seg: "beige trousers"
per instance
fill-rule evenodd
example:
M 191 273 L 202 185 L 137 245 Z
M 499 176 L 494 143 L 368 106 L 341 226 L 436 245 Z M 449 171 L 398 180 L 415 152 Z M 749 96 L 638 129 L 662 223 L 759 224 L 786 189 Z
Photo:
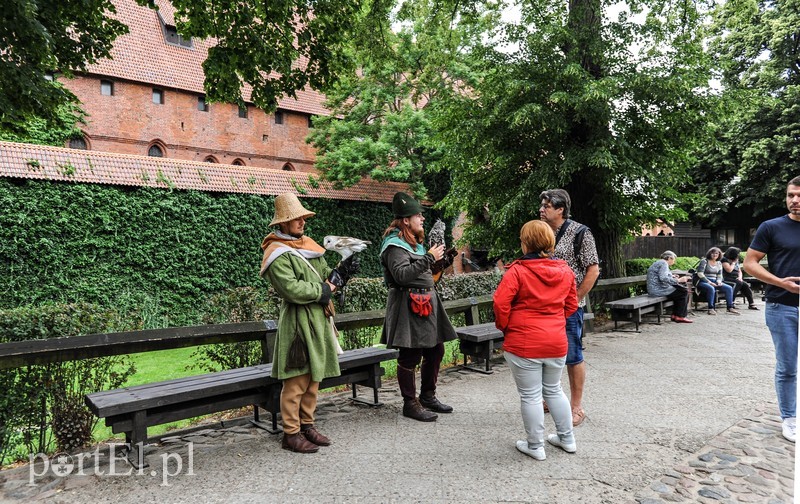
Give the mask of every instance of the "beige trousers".
M 319 383 L 311 381 L 311 374 L 306 374 L 284 380 L 280 398 L 280 407 L 284 434 L 295 434 L 300 431 L 300 425 L 312 425 L 314 421 L 314 415 L 317 403 Z

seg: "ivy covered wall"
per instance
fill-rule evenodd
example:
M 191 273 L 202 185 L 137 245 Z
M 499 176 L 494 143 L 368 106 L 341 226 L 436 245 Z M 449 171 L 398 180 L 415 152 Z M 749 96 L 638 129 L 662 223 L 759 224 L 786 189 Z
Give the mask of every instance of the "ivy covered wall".
M 86 302 L 115 307 L 156 302 L 158 314 L 173 326 L 199 322 L 200 305 L 211 294 L 232 287 L 265 287 L 267 283 L 257 276 L 261 258 L 260 242 L 269 231 L 268 225 L 273 215 L 273 197 L 265 196 L 79 184 L 0 178 L 0 309 L 54 302 Z M 306 233 L 319 242 L 328 234 L 352 236 L 373 241 L 373 245 L 361 254 L 362 276 L 380 276 L 380 267 L 377 255 L 382 232 L 391 220 L 390 204 L 316 199 L 302 199 L 304 205 L 318 214 L 307 222 Z M 329 252 L 326 258 L 332 266 L 338 261 L 339 255 Z

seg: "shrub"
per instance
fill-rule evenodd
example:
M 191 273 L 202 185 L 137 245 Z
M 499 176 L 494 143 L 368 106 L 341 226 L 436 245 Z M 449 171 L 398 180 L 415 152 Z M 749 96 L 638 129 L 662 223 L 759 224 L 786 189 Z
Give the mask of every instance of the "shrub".
M 97 420 L 83 403 L 83 396 L 88 393 L 122 386 L 134 369 L 127 356 L 98 358 L 78 361 L 27 366 L 20 368 L 0 371 L 0 386 L 4 392 L 0 398 L 0 460 L 15 459 L 26 456 L 19 450 L 26 449 L 28 453 L 47 452 L 54 447 L 59 450 L 69 450 L 91 441 L 90 434 Z M 102 333 L 119 329 L 114 325 L 121 319 L 117 313 L 86 304 L 55 305 L 51 304 L 33 308 L 22 308 L 0 311 L 0 342 L 7 342 L 77 336 L 81 334 Z
M 625 261 L 625 266 L 626 276 L 631 276 L 646 275 L 648 269 L 658 258 L 637 258 L 635 259 L 630 259 Z M 678 257 L 671 269 L 688 270 L 696 266 L 700 259 L 695 257 Z

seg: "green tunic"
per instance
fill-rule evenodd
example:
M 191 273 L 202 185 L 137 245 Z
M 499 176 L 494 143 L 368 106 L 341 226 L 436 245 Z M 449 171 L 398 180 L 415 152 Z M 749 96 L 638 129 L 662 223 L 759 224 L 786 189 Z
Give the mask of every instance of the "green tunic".
M 273 359 L 272 376 L 279 379 L 285 379 L 310 373 L 312 381 L 320 383 L 324 378 L 341 375 L 334 339 L 333 327 L 324 312 L 324 305 L 319 303 L 323 294 L 322 279 L 326 278 L 331 271 L 323 257 L 306 259 L 320 275 L 315 273 L 304 260 L 293 252 L 287 251 L 276 258 L 268 265 L 264 273 L 282 299 Z M 308 347 L 309 364 L 303 368 L 285 370 L 286 359 L 291 345 L 296 334 L 300 334 Z

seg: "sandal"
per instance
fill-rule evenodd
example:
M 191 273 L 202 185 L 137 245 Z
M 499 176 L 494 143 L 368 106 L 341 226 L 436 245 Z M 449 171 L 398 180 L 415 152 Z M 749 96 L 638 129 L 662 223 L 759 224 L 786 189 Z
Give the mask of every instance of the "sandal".
M 575 427 L 580 425 L 585 420 L 586 416 L 585 412 L 582 408 L 578 410 L 574 410 L 572 411 L 573 421 L 573 426 Z
M 548 413 L 550 411 L 548 406 L 546 402 L 543 401 L 543 407 L 544 413 Z

